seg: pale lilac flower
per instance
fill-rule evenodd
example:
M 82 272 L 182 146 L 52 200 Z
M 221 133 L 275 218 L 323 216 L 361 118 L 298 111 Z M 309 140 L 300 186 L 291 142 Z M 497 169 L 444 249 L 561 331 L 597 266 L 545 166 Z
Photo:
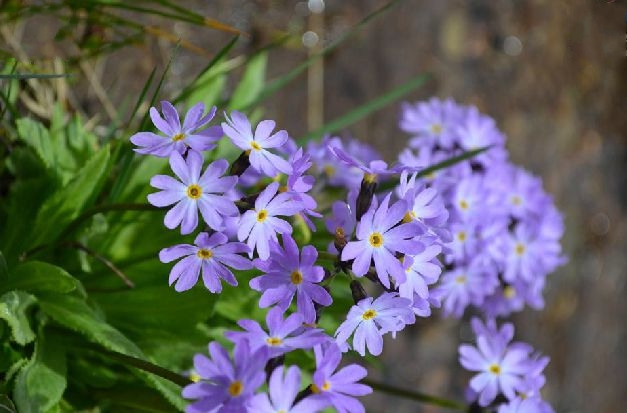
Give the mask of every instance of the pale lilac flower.
M 283 234 L 283 248 L 275 241 L 272 245 L 272 253 L 267 260 L 255 259 L 255 266 L 266 274 L 253 278 L 250 282 L 251 288 L 263 292 L 259 305 L 263 308 L 276 304 L 284 311 L 288 308 L 295 296 L 298 311 L 303 317 L 306 323 L 315 323 L 316 315 L 314 303 L 324 306 L 329 306 L 333 302 L 330 294 L 318 284 L 324 277 L 323 267 L 314 265 L 317 258 L 317 250 L 311 245 L 304 246 L 301 254 L 293 237 Z
M 391 168 L 388 167 L 387 163 L 379 159 L 370 161 L 369 164 L 366 164 L 355 157 L 350 155 L 339 146 L 328 146 L 330 152 L 346 165 L 360 169 L 364 174 L 363 179 L 368 182 L 375 182 L 380 174 L 381 175 L 385 176 L 399 173 L 407 167 L 401 165 L 397 165 Z
M 251 210 L 246 211 L 241 218 L 238 231 L 238 239 L 242 241 L 246 240 L 252 253 L 255 249 L 262 260 L 268 259 L 270 252 L 270 242 L 277 239 L 276 233 L 285 234 L 291 234 L 292 230 L 292 226 L 286 221 L 277 217 L 295 215 L 303 209 L 302 204 L 293 200 L 290 194 L 282 193 L 276 195 L 279 188 L 279 183 L 273 182 L 264 190 L 259 195 L 255 201 L 255 208 Z
M 248 411 L 252 413 L 316 413 L 327 407 L 330 403 L 323 398 L 307 397 L 301 400 L 297 403 L 294 402 L 300 390 L 301 376 L 300 370 L 296 366 L 292 366 L 286 369 L 285 378 L 284 375 L 284 367 L 280 366 L 275 369 L 270 377 L 268 388 L 268 393 L 263 393 L 255 395 L 251 400 L 248 406 Z
M 194 240 L 195 245 L 181 244 L 160 250 L 159 257 L 162 263 L 167 263 L 185 257 L 172 268 L 169 278 L 170 285 L 176 282 L 175 289 L 180 292 L 192 288 L 196 283 L 201 272 L 205 287 L 212 293 L 219 293 L 222 289 L 220 278 L 233 286 L 237 286 L 237 281 L 228 266 L 240 270 L 252 269 L 252 263 L 247 259 L 237 254 L 249 252 L 248 245 L 237 242 L 228 242 L 227 236 L 219 232 L 213 233 L 210 237 L 208 233 L 202 232 Z
M 470 382 L 470 388 L 479 395 L 478 402 L 480 406 L 487 406 L 495 399 L 500 391 L 510 400 L 514 399 L 518 390 L 522 389 L 525 377 L 534 372 L 535 364 L 530 357 L 532 349 L 529 345 L 522 343 L 515 343 L 509 344 L 509 340 L 504 340 L 504 336 L 499 333 L 498 335 L 477 335 L 477 346 L 462 344 L 459 348 L 460 362 L 465 369 L 477 372 Z
M 367 348 L 369 353 L 376 356 L 381 354 L 383 346 L 383 334 L 390 332 L 395 333 L 402 330 L 408 324 L 414 324 L 415 316 L 411 308 L 412 301 L 405 298 L 398 297 L 396 293 L 385 293 L 376 299 L 368 297 L 360 301 L 350 309 L 346 319 L 338 328 L 335 334 L 338 344 L 343 345 L 354 332 L 353 347 L 360 355 L 364 356 Z
M 182 155 L 190 148 L 199 152 L 211 150 L 216 146 L 214 142 L 218 140 L 223 134 L 221 126 L 214 126 L 198 132 L 198 130 L 212 120 L 217 108 L 212 108 L 206 116 L 202 117 L 205 108 L 203 103 L 198 103 L 187 112 L 182 127 L 177 112 L 170 102 L 162 101 L 161 105 L 164 118 L 162 118 L 154 107 L 150 107 L 150 116 L 154 125 L 167 136 L 163 137 L 151 132 L 138 132 L 130 138 L 131 142 L 140 148 L 133 149 L 139 153 L 152 155 L 160 157 L 169 157 L 174 151 Z
M 321 329 L 308 327 L 304 326 L 304 317 L 299 313 L 293 313 L 283 320 L 283 310 L 278 307 L 274 307 L 268 313 L 266 317 L 266 323 L 268 327 L 268 332 L 264 331 L 256 321 L 245 319 L 238 321 L 238 325 L 246 332 L 232 331 L 225 332 L 225 336 L 233 342 L 244 340 L 248 341 L 253 352 L 260 348 L 266 347 L 270 358 L 276 357 L 296 349 L 307 349 L 330 339 Z
M 405 256 L 403 263 L 403 267 L 406 273 L 406 281 L 398 285 L 400 296 L 409 299 L 413 301 L 414 293 L 426 300 L 429 296 L 428 285 L 436 283 L 442 271 L 436 256 L 441 252 L 441 246 L 433 244 L 426 247 L 423 251 L 412 256 Z
M 341 360 L 341 352 L 338 346 L 332 342 L 330 344 L 318 346 L 314 348 L 316 359 L 316 370 L 313 375 L 313 379 L 312 390 L 314 394 L 310 397 L 314 400 L 320 400 L 325 401 L 337 410 L 338 413 L 364 413 L 365 410 L 361 402 L 354 397 L 361 396 L 372 393 L 372 389 L 368 386 L 357 382 L 367 375 L 366 369 L 356 364 L 351 364 L 340 369 L 336 372 Z
M 440 147 L 448 149 L 453 147 L 457 140 L 456 127 L 465 114 L 465 110 L 450 99 L 443 101 L 437 98 L 433 98 L 426 102 L 418 102 L 412 105 L 407 103 L 403 104 L 402 111 L 402 115 L 399 126 L 402 130 L 415 136 L 410 140 L 411 147 Z
M 218 342 L 211 342 L 208 347 L 211 359 L 202 354 L 195 354 L 194 359 L 194 369 L 201 381 L 186 386 L 181 393 L 184 398 L 198 400 L 187 406 L 186 413 L 224 413 L 245 412 L 247 406 L 256 390 L 262 385 L 265 379 L 264 366 L 268 359 L 265 348 L 252 353 L 247 342 L 241 341 L 235 345 L 232 362 L 227 351 Z
M 217 231 L 221 230 L 224 217 L 237 215 L 238 211 L 233 201 L 222 195 L 233 188 L 237 181 L 237 177 L 231 176 L 222 176 L 228 167 L 228 162 L 223 159 L 217 160 L 208 165 L 204 172 L 201 176 L 203 161 L 202 155 L 194 151 L 190 151 L 185 160 L 178 152 L 173 152 L 170 158 L 170 166 L 180 181 L 166 175 L 155 175 L 149 184 L 162 191 L 148 195 L 148 200 L 153 206 L 162 207 L 177 204 L 165 214 L 164 223 L 167 228 L 172 229 L 181 224 L 181 234 L 188 234 L 196 229 L 198 222 L 198 210 L 208 226 Z
M 358 241 L 350 241 L 342 251 L 341 260 L 346 261 L 354 259 L 352 269 L 356 276 L 361 277 L 368 272 L 372 261 L 374 261 L 375 268 L 379 279 L 384 286 L 390 288 L 390 275 L 400 284 L 406 280 L 405 272 L 399 260 L 394 254 L 398 252 L 405 254 L 415 254 L 421 249 L 421 243 L 413 238 L 420 234 L 420 228 L 414 223 L 400 223 L 407 210 L 407 203 L 401 199 L 389 208 L 390 193 L 388 194 L 379 207 L 375 209 L 374 204 L 364 215 L 357 226 L 356 237 Z
M 502 162 L 506 160 L 507 156 L 507 152 L 504 147 L 505 141 L 504 135 L 499 131 L 493 118 L 487 116 L 480 113 L 476 107 L 471 107 L 467 109 L 462 121 L 456 128 L 456 133 L 459 145 L 465 150 L 474 150 L 490 146 L 490 149 L 474 157 L 472 161 L 481 163 L 485 165 L 496 162 Z
M 462 266 L 446 272 L 442 275 L 440 284 L 436 287 L 434 291 L 443 302 L 444 312 L 446 316 L 452 315 L 458 318 L 462 316 L 466 307 L 472 304 L 477 306 L 482 305 L 487 296 L 493 293 L 499 284 L 497 275 L 493 267 L 484 265 L 478 260 L 474 260 L 470 264 Z
M 271 120 L 263 120 L 257 126 L 253 135 L 252 127 L 247 117 L 243 114 L 237 111 L 233 111 L 230 118 L 225 115 L 226 121 L 221 124 L 225 134 L 232 140 L 233 144 L 245 151 L 249 151 L 249 158 L 251 166 L 259 172 L 263 172 L 266 176 L 273 177 L 280 172 L 288 174 L 291 173 L 292 169 L 288 161 L 273 153 L 266 149 L 278 148 L 285 144 L 288 139 L 287 131 L 281 130 L 273 134 L 272 132 L 277 124 Z

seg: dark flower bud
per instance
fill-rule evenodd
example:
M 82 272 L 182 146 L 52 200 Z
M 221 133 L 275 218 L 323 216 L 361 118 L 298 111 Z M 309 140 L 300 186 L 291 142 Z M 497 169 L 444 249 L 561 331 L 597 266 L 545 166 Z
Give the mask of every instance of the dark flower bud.
M 250 166 L 249 155 L 250 151 L 243 151 L 240 155 L 233 163 L 231 166 L 229 173 L 231 175 L 241 176 L 248 168 Z
M 362 180 L 360 190 L 356 202 L 356 220 L 360 221 L 361 218 L 369 209 L 377 187 L 377 176 L 374 174 L 365 174 Z
M 364 299 L 368 296 L 365 290 L 359 281 L 355 280 L 353 280 L 350 284 L 351 291 L 353 299 L 356 305 L 359 301 L 360 301 Z

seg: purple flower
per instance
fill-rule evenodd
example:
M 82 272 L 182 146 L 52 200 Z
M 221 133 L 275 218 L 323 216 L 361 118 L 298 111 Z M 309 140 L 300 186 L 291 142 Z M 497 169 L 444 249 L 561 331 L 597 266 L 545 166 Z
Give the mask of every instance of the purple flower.
M 497 275 L 493 267 L 482 265 L 477 259 L 468 265 L 459 267 L 453 270 L 445 272 L 441 278 L 441 282 L 434 292 L 443 300 L 444 314 L 448 316 L 451 315 L 458 318 L 462 316 L 467 306 L 471 304 L 477 305 L 481 305 L 486 297 L 494 292 L 499 284 Z
M 534 372 L 536 366 L 532 359 L 530 359 L 531 347 L 523 343 L 515 343 L 509 344 L 514 329 L 510 327 L 506 333 L 500 331 L 487 335 L 477 335 L 477 346 L 462 344 L 459 348 L 460 362 L 465 369 L 478 372 L 470 381 L 470 388 L 479 395 L 478 403 L 482 406 L 486 406 L 492 402 L 501 391 L 509 400 L 515 399 L 517 390 L 523 389 L 524 378 Z
M 222 195 L 234 187 L 237 181 L 237 177 L 231 176 L 222 177 L 228 166 L 228 162 L 222 159 L 211 162 L 201 176 L 203 157 L 195 151 L 189 151 L 186 161 L 178 152 L 173 152 L 170 158 L 170 166 L 180 181 L 166 175 L 155 175 L 149 184 L 162 191 L 148 195 L 148 200 L 153 206 L 162 207 L 177 204 L 165 214 L 164 223 L 167 228 L 172 229 L 181 224 L 181 234 L 189 234 L 198 226 L 198 209 L 206 224 L 215 230 L 221 230 L 223 217 L 237 215 L 238 211 L 233 201 Z
M 338 146 L 333 146 L 329 145 L 329 151 L 345 164 L 349 166 L 357 168 L 364 172 L 364 176 L 363 179 L 368 182 L 376 182 L 378 175 L 391 175 L 400 173 L 404 167 L 397 166 L 390 168 L 388 167 L 387 163 L 381 160 L 373 160 L 367 165 L 356 158 L 350 155 Z
M 305 323 L 313 323 L 316 319 L 316 314 L 314 302 L 326 307 L 332 303 L 331 295 L 318 284 L 324 278 L 324 271 L 322 267 L 314 265 L 317 258 L 317 250 L 312 246 L 304 246 L 300 255 L 296 242 L 288 235 L 283 234 L 283 248 L 275 241 L 272 246 L 272 254 L 268 260 L 255 259 L 255 266 L 267 274 L 254 278 L 250 282 L 250 287 L 263 293 L 259 303 L 260 307 L 264 308 L 276 304 L 284 311 L 288 308 L 295 295 L 298 312 L 303 316 Z
M 275 196 L 279 188 L 278 182 L 273 182 L 263 191 L 259 195 L 255 201 L 255 209 L 246 211 L 241 218 L 238 233 L 238 239 L 242 241 L 246 240 L 251 250 L 250 255 L 256 249 L 260 258 L 264 260 L 268 258 L 270 253 L 269 249 L 270 241 L 277 240 L 276 233 L 287 234 L 291 234 L 292 228 L 290 224 L 276 216 L 290 216 L 302 211 L 302 204 L 293 200 L 290 194 L 284 193 L 279 194 Z
M 263 383 L 265 379 L 264 366 L 268 359 L 264 349 L 251 353 L 247 341 L 241 341 L 235 345 L 232 362 L 227 351 L 217 342 L 210 343 L 208 347 L 211 359 L 200 353 L 194 356 L 194 368 L 201 380 L 185 387 L 182 392 L 183 397 L 190 399 L 199 399 L 186 407 L 186 413 L 216 413 L 245 412 L 247 405 L 255 392 Z
M 133 149 L 139 153 L 152 155 L 160 157 L 169 157 L 174 151 L 182 155 L 189 148 L 199 152 L 210 150 L 215 147 L 214 142 L 223 135 L 222 128 L 218 126 L 211 127 L 201 131 L 196 131 L 211 121 L 215 114 L 217 108 L 213 107 L 207 115 L 203 117 L 205 108 L 203 103 L 198 103 L 187 112 L 182 127 L 177 112 L 170 102 L 162 101 L 161 105 L 164 118 L 162 118 L 154 107 L 150 107 L 150 115 L 154 125 L 167 136 L 163 137 L 151 132 L 138 132 L 130 138 L 131 142 L 140 148 Z
M 341 360 L 341 352 L 338 346 L 333 343 L 315 347 L 316 363 L 316 370 L 313 375 L 313 383 L 311 387 L 313 392 L 312 399 L 326 401 L 340 413 L 364 413 L 365 410 L 361 402 L 356 399 L 355 396 L 361 396 L 372 393 L 372 389 L 368 386 L 357 382 L 362 379 L 367 375 L 366 369 L 356 364 L 351 364 L 342 368 L 336 372 L 335 371 L 338 367 Z
M 506 404 L 502 404 L 499 406 L 498 413 L 554 413 L 553 408 L 546 402 L 537 396 L 529 397 L 524 398 L 518 397 Z
M 258 323 L 252 320 L 243 319 L 237 324 L 247 332 L 240 332 L 230 331 L 225 333 L 226 337 L 234 342 L 241 340 L 247 340 L 253 352 L 260 348 L 267 347 L 270 359 L 279 356 L 295 349 L 304 349 L 309 348 L 331 339 L 320 329 L 303 326 L 304 319 L 302 315 L 298 313 L 291 314 L 283 321 L 283 310 L 277 307 L 273 307 L 268 313 L 266 317 L 266 323 L 268 327 L 268 332 L 264 331 Z
M 301 373 L 297 366 L 292 366 L 288 368 L 284 379 L 284 367 L 280 366 L 274 370 L 270 378 L 268 387 L 269 395 L 265 393 L 257 394 L 251 400 L 247 410 L 256 413 L 316 413 L 328 406 L 329 402 L 321 398 L 307 397 L 294 404 L 294 402 L 298 394 L 301 381 Z
M 405 325 L 414 323 L 415 317 L 411 307 L 412 301 L 405 298 L 398 297 L 396 293 L 385 293 L 373 301 L 373 297 L 368 297 L 360 301 L 350 309 L 346 319 L 338 328 L 335 334 L 338 344 L 344 344 L 354 332 L 353 347 L 360 355 L 364 356 L 367 348 L 372 355 L 381 355 L 383 344 L 382 335 L 389 332 L 395 333 L 403 329 Z
M 407 103 L 403 105 L 402 112 L 402 117 L 400 121 L 400 129 L 415 136 L 410 140 L 410 145 L 414 147 L 432 147 L 437 146 L 445 148 L 452 148 L 457 140 L 457 136 L 455 132 L 455 128 L 464 115 L 464 109 L 449 99 L 443 101 L 437 98 L 433 98 L 426 102 L 418 102 L 413 105 Z
M 466 112 L 462 122 L 457 126 L 456 131 L 459 145 L 466 150 L 472 150 L 490 146 L 491 148 L 475 157 L 473 160 L 486 164 L 494 162 L 504 161 L 507 157 L 507 153 L 504 148 L 505 138 L 496 126 L 494 119 L 480 113 L 476 107 L 470 107 Z
M 428 285 L 436 283 L 442 270 L 436 257 L 441 251 L 440 245 L 429 245 L 421 252 L 412 256 L 406 256 L 403 261 L 403 265 L 406 273 L 406 281 L 398 285 L 400 297 L 408 298 L 413 301 L 414 293 L 426 300 L 429 296 Z
M 291 165 L 284 159 L 279 156 L 268 151 L 269 148 L 278 148 L 285 144 L 288 139 L 288 135 L 286 131 L 282 130 L 272 134 L 276 124 L 271 120 L 265 120 L 260 122 L 257 126 L 253 135 L 251 123 L 244 114 L 233 110 L 230 118 L 225 114 L 227 122 L 223 122 L 222 125 L 224 132 L 231 140 L 233 144 L 245 151 L 249 151 L 249 158 L 251 166 L 258 171 L 270 177 L 274 177 L 277 173 L 282 172 L 288 174 L 292 171 Z
M 402 200 L 397 202 L 388 209 L 390 195 L 388 194 L 375 212 L 374 204 L 363 216 L 357 227 L 356 236 L 358 240 L 349 242 L 342 251 L 341 260 L 346 261 L 354 259 L 352 269 L 356 276 L 361 277 L 367 273 L 373 259 L 378 278 L 385 287 L 390 287 L 389 275 L 393 277 L 399 283 L 404 282 L 406 278 L 404 269 L 394 254 L 398 252 L 405 254 L 416 254 L 420 249 L 421 245 L 419 241 L 412 239 L 419 234 L 419 229 L 416 224 L 408 223 L 397 225 L 401 221 L 407 210 L 407 203 Z
M 237 254 L 249 252 L 249 249 L 245 244 L 237 242 L 228 242 L 227 236 L 218 232 L 210 235 L 202 231 L 195 239 L 195 245 L 181 244 L 160 250 L 159 259 L 165 264 L 180 258 L 185 257 L 172 268 L 169 278 L 170 285 L 176 282 L 175 290 L 180 292 L 191 289 L 196 283 L 201 272 L 204 284 L 211 293 L 219 293 L 222 289 L 220 278 L 233 286 L 237 286 L 237 281 L 227 266 L 240 270 L 252 269 L 252 263 L 247 259 Z

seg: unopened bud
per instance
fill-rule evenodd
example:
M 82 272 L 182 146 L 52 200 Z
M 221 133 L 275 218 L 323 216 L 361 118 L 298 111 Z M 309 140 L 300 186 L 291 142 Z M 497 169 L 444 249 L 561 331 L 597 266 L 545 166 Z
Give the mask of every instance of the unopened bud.
M 350 284 L 351 291 L 353 300 L 354 300 L 355 304 L 368 297 L 368 296 L 365 290 L 359 281 L 355 280 L 353 280 Z
M 368 211 L 372 202 L 377 185 L 377 181 L 370 176 L 367 173 L 361 183 L 360 191 L 357 198 L 356 203 L 356 220 L 360 221 L 361 217 Z
M 250 151 L 245 151 L 232 163 L 229 173 L 231 175 L 240 176 L 247 170 L 250 165 L 249 156 Z

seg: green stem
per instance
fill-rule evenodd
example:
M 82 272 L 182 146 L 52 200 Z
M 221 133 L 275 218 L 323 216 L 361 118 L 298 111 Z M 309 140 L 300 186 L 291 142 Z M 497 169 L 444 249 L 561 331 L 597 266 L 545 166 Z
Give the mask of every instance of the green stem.
M 117 361 L 119 361 L 125 364 L 153 374 L 170 381 L 182 387 L 193 383 L 190 379 L 177 373 L 159 366 L 147 361 L 135 357 L 112 351 L 105 350 L 101 352 L 106 356 Z
M 372 380 L 364 379 L 360 382 L 370 386 L 375 390 L 395 396 L 418 401 L 424 403 L 434 405 L 459 411 L 465 411 L 467 406 L 461 403 L 418 392 L 408 390 L 400 389 L 396 387 L 374 381 Z

